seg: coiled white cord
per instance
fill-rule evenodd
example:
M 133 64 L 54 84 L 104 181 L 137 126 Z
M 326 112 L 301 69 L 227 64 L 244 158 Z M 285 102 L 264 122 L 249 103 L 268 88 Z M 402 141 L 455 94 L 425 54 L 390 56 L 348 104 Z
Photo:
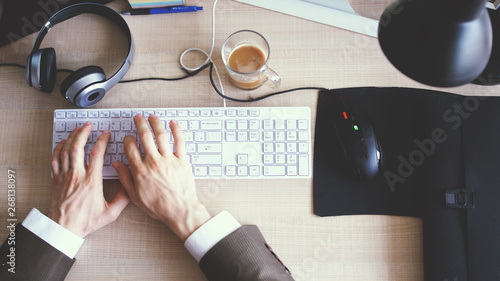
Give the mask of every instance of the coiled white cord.
M 215 10 L 218 0 L 214 0 L 212 12 L 212 42 L 210 52 L 208 53 L 202 49 L 198 48 L 190 48 L 183 51 L 180 56 L 179 61 L 182 68 L 190 72 L 197 71 L 208 63 L 212 63 L 219 83 L 221 92 L 225 95 L 221 79 L 219 73 L 215 64 L 212 59 L 212 55 L 214 50 L 215 42 Z M 208 58 L 200 66 L 193 68 L 188 67 L 183 63 L 184 56 L 188 53 L 194 51 L 202 53 Z M 223 107 L 226 107 L 226 100 L 227 99 L 223 98 Z

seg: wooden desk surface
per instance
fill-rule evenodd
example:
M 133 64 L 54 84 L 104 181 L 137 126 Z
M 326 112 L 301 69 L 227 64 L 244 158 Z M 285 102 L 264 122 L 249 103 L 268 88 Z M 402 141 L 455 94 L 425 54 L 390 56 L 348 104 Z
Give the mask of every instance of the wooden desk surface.
M 312 180 L 225 180 L 197 180 L 199 196 L 213 214 L 228 209 L 241 223 L 258 225 L 270 244 L 290 269 L 297 280 L 423 280 L 422 224 L 420 219 L 403 217 L 375 216 L 350 216 L 319 218 L 312 213 Z M 271 91 L 266 87 L 250 92 L 239 91 L 228 82 L 220 55 L 220 49 L 226 37 L 233 32 L 242 29 L 256 30 L 267 38 L 271 46 L 270 66 L 282 76 L 282 89 L 306 86 L 334 88 L 366 86 L 387 86 L 429 88 L 408 79 L 391 66 L 380 50 L 377 39 L 228 0 L 219 0 L 217 11 L 214 61 L 222 74 L 226 93 L 235 97 L 256 96 Z M 33 206 L 47 214 L 50 203 L 51 182 L 49 160 L 51 155 L 52 119 L 54 109 L 75 107 L 60 97 L 58 88 L 66 73 L 58 73 L 56 89 L 52 94 L 41 93 L 27 86 L 23 69 L 0 67 L 1 119 L 1 180 L 4 194 L 0 194 L 0 221 L 7 225 L 7 169 L 16 171 L 16 217 L 21 222 Z M 178 239 L 164 226 L 146 215 L 131 203 L 116 222 L 87 237 L 66 280 L 205 280 L 202 272 Z M 183 75 L 178 62 L 180 53 L 191 46 L 209 50 L 211 42 L 211 21 L 212 1 L 192 1 L 188 3 L 203 5 L 206 11 L 188 14 L 141 16 L 127 16 L 136 46 L 135 58 L 126 78 L 155 77 L 174 77 Z M 126 50 L 124 37 L 118 28 L 98 16 L 84 15 L 58 25 L 47 35 L 42 45 L 56 47 L 59 68 L 75 69 L 92 64 L 99 64 L 109 76 L 120 66 Z M 142 82 L 116 85 L 96 107 L 101 108 L 132 107 L 191 107 L 195 106 L 222 107 L 222 99 L 212 90 L 206 70 L 197 76 L 178 82 Z M 254 103 L 250 106 L 310 106 L 314 121 L 317 91 L 304 91 L 274 97 Z M 32 35 L 13 44 L 0 48 L 0 62 L 15 62 L 24 64 L 36 36 Z M 446 90 L 454 93 L 474 95 L 495 95 L 499 88 L 468 85 Z M 119 186 L 119 181 L 104 181 L 106 193 L 112 195 Z M 119 11 L 127 9 L 126 0 L 117 0 L 109 5 Z M 0 227 L 0 238 L 8 235 L 6 227 Z M 373 6 L 360 4 L 358 8 L 372 11 Z M 227 106 L 245 106 L 229 101 Z M 192 61 L 203 59 L 194 55 Z M 377 5 L 381 12 L 384 5 Z

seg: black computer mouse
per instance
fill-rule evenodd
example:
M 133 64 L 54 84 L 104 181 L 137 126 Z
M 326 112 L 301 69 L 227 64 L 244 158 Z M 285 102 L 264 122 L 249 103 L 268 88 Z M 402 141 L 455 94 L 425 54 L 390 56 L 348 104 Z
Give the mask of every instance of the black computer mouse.
M 334 103 L 333 114 L 334 118 L 333 123 L 333 127 L 338 142 L 340 153 L 343 158 L 344 163 L 347 170 L 355 179 L 362 180 L 372 180 L 383 170 L 383 152 L 378 138 L 374 129 L 372 121 L 367 112 L 360 108 L 354 108 L 343 101 L 336 97 L 337 101 Z

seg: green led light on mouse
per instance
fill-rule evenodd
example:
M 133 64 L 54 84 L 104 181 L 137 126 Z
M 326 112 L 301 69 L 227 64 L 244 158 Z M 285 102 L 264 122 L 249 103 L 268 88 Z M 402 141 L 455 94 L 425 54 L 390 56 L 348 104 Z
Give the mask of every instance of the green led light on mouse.
M 356 125 L 353 126 L 354 130 L 358 131 L 359 129 L 360 128 Z

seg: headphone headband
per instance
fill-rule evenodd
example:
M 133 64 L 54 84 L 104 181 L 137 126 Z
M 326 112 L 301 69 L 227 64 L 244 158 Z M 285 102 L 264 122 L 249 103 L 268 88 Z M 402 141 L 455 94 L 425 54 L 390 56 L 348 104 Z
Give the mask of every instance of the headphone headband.
M 39 32 L 36 38 L 31 54 L 34 54 L 38 51 L 44 38 L 51 28 L 57 24 L 81 14 L 87 13 L 99 15 L 107 18 L 111 20 L 119 26 L 123 30 L 126 35 L 128 43 L 128 51 L 125 59 L 119 70 L 108 79 L 91 84 L 92 87 L 86 87 L 77 92 L 72 92 L 63 96 L 78 106 L 89 106 L 95 104 L 102 98 L 103 93 L 98 100 L 86 101 L 79 96 L 81 95 L 86 96 L 93 92 L 98 91 L 104 93 L 111 89 L 115 85 L 124 77 L 131 65 L 134 54 L 134 45 L 131 32 L 126 22 L 121 15 L 114 10 L 104 5 L 95 3 L 81 3 L 79 4 L 71 5 L 55 13 L 44 25 Z M 31 86 L 33 80 L 33 76 L 37 75 L 36 71 L 33 71 L 32 61 L 33 59 L 32 55 L 30 55 L 28 63 L 29 71 L 28 71 L 32 77 L 27 76 L 28 82 Z

